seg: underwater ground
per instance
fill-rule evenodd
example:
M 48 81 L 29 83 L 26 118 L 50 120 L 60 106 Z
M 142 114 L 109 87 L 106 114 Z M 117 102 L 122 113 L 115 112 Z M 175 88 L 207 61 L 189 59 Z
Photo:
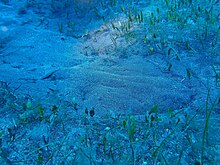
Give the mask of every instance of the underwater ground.
M 0 0 L 0 164 L 22 165 L 37 164 L 66 165 L 71 164 L 78 165 L 131 165 L 218 165 L 220 161 L 220 16 L 220 0 L 148 0 L 93 0 Z

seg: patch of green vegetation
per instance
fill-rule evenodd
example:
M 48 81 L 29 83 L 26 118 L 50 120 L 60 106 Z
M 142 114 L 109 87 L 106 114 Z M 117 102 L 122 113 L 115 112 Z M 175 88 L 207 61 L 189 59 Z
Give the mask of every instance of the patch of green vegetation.
M 57 164 L 65 163 L 72 164 L 97 164 L 101 163 L 106 164 L 156 164 L 160 163 L 165 164 L 184 164 L 184 162 L 191 164 L 205 164 L 217 160 L 216 156 L 212 149 L 216 143 L 210 143 L 210 139 L 213 135 L 209 133 L 213 126 L 212 120 L 212 114 L 216 112 L 219 98 L 212 101 L 211 90 L 208 90 L 207 98 L 204 107 L 199 107 L 196 111 L 189 106 L 178 110 L 168 109 L 167 113 L 161 110 L 159 105 L 155 105 L 149 109 L 146 106 L 146 114 L 133 115 L 117 114 L 113 112 L 109 112 L 100 116 L 95 107 L 89 108 L 78 104 L 76 99 L 59 101 L 58 105 L 43 104 L 29 97 L 17 97 L 12 104 L 4 105 L 1 111 L 7 111 L 8 115 L 4 120 L 12 120 L 11 124 L 5 124 L 0 131 L 0 154 L 2 162 L 34 164 L 34 162 L 40 164 L 48 164 L 46 163 Z M 14 103 L 14 109 L 9 109 Z M 217 123 L 220 120 L 215 119 Z M 216 136 L 216 140 L 220 138 Z

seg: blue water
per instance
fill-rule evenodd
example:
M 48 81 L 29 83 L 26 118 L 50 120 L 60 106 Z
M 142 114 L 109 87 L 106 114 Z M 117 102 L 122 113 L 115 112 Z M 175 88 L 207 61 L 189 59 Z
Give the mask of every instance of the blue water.
M 219 164 L 220 158 L 220 131 L 219 127 L 220 119 L 219 113 L 220 107 L 220 33 L 220 2 L 216 0 L 161 0 L 157 1 L 135 0 L 93 0 L 0 0 L 0 138 L 0 164 L 29 164 L 118 164 L 129 165 L 174 164 L 193 165 L 202 164 Z

